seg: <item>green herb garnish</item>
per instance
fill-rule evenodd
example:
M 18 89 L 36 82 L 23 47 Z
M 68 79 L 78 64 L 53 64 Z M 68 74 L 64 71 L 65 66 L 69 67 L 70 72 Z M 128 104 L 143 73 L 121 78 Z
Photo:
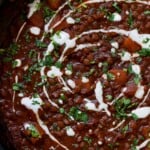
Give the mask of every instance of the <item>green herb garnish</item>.
M 150 15 L 150 10 L 147 10 L 145 11 L 144 12 L 145 15 Z
M 150 48 L 143 48 L 138 52 L 140 56 L 150 56 Z
M 130 10 L 129 13 L 128 22 L 128 26 L 129 24 L 130 28 L 132 28 L 134 23 L 134 18 L 133 17 L 132 10 Z
M 37 39 L 36 38 L 35 45 L 39 48 L 46 48 L 47 46 L 47 44 Z
M 81 111 L 78 107 L 72 107 L 71 109 L 70 107 L 69 116 L 73 117 L 76 121 L 78 121 L 86 123 L 88 120 L 88 116 L 85 112 Z
M 119 7 L 117 2 L 115 2 L 111 5 L 116 9 L 116 11 L 120 13 L 121 11 L 120 7 Z
M 40 137 L 40 133 L 39 132 L 34 125 L 30 125 L 27 129 L 29 130 L 32 137 L 35 138 L 39 138 Z
M 12 87 L 14 91 L 19 91 L 23 89 L 23 84 L 21 83 L 13 83 L 13 86 Z
M 127 98 L 122 98 L 117 100 L 116 99 L 115 103 L 116 117 L 120 119 L 125 119 L 127 116 L 126 112 L 131 104 L 131 100 Z
M 92 142 L 92 138 L 86 136 L 82 139 L 90 145 Z

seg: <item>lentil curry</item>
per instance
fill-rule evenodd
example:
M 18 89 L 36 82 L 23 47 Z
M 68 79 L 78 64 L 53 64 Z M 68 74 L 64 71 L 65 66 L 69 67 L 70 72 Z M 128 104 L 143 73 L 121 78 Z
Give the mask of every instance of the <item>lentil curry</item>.
M 49 0 L 45 1 L 35 0 L 28 5 L 29 10 L 26 20 L 21 27 L 14 42 L 12 43 L 3 57 L 3 70 L 1 78 L 1 87 L 0 94 L 2 98 L 0 108 L 9 131 L 12 136 L 12 142 L 16 150 L 118 150 L 150 150 L 150 1 L 142 0 L 57 0 Z

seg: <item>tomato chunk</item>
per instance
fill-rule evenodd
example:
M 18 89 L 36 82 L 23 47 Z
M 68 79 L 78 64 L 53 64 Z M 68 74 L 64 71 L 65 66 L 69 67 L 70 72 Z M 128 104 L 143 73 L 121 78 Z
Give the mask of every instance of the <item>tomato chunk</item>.
M 62 1 L 63 0 L 47 0 L 48 3 L 51 9 L 56 10 L 57 10 L 60 5 L 61 5 Z
M 126 38 L 125 37 L 122 45 L 122 48 L 124 48 L 128 51 L 132 53 L 139 51 L 141 48 L 141 46 L 139 45 L 134 41 L 127 37 Z
M 113 69 L 109 71 L 111 73 L 115 76 L 114 81 L 121 85 L 124 85 L 126 83 L 127 79 L 127 72 L 124 71 L 120 69 Z

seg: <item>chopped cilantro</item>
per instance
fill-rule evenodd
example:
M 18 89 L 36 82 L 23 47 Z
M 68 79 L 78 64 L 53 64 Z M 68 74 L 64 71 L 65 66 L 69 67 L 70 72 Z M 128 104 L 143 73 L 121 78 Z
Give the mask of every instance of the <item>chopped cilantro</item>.
M 145 43 L 148 43 L 150 40 L 150 38 L 146 37 L 148 38 L 146 38 L 141 42 Z
M 126 112 L 129 107 L 131 104 L 131 100 L 127 98 L 122 98 L 117 100 L 116 99 L 115 103 L 116 117 L 120 119 L 123 119 L 127 117 L 127 116 Z
M 44 62 L 43 60 L 43 65 L 48 67 L 52 65 L 53 63 L 53 59 L 51 55 L 47 55 L 45 58 Z
M 92 138 L 86 136 L 82 139 L 90 145 L 92 142 Z
M 35 138 L 39 138 L 40 137 L 40 133 L 39 132 L 34 125 L 30 125 L 27 129 L 29 130 L 32 137 Z
M 42 6 L 42 3 L 38 2 L 40 3 L 36 3 L 36 7 L 35 5 L 36 9 L 36 10 L 40 10 Z
M 31 38 L 28 32 L 26 32 L 24 36 L 27 43 L 29 43 L 31 40 Z
M 140 56 L 150 56 L 150 48 L 143 48 L 138 52 Z
M 60 99 L 62 100 L 66 100 L 66 98 L 64 94 L 62 92 L 60 95 Z
M 83 112 L 79 109 L 76 107 L 72 107 L 71 109 L 70 107 L 69 115 L 75 119 L 77 121 L 78 121 L 86 123 L 88 120 L 88 115 L 84 112 Z
M 134 120 L 138 120 L 138 116 L 136 114 L 132 113 L 132 115 L 131 113 L 132 117 Z
M 17 64 L 18 66 L 18 61 L 14 60 L 16 61 L 12 61 L 12 68 L 16 68 Z
M 129 126 L 127 124 L 125 127 L 121 128 L 121 132 L 124 133 L 125 133 L 129 130 Z
M 81 19 L 80 18 L 76 18 L 75 21 L 76 23 L 80 23 Z
M 145 15 L 150 15 L 150 10 L 147 10 L 145 11 L 144 12 Z
M 60 108 L 59 111 L 62 115 L 63 114 L 65 113 L 65 109 L 64 108 Z
M 74 10 L 74 7 L 72 5 L 70 1 L 68 1 L 68 5 L 71 10 Z
M 133 17 L 132 10 L 129 11 L 128 24 L 130 27 L 131 29 L 133 27 L 134 21 Z
M 115 75 L 111 73 L 107 73 L 107 76 L 108 80 L 114 80 L 115 79 Z
M 28 54 L 29 58 L 34 58 L 38 55 L 37 54 L 36 50 L 32 50 L 34 49 L 30 50 Z
M 108 64 L 109 63 L 106 62 L 102 63 L 102 69 L 103 73 L 107 73 L 108 69 Z
M 47 7 L 44 7 L 44 11 L 43 14 L 45 22 L 48 22 L 54 15 L 55 13 L 56 12 Z
M 113 96 L 112 98 L 112 95 L 106 95 L 107 100 L 112 100 Z
M 35 45 L 39 48 L 46 48 L 47 46 L 47 44 L 37 39 L 35 41 Z
M 120 7 L 119 7 L 117 2 L 115 2 L 111 5 L 116 9 L 116 11 L 120 13 L 121 11 Z
M 134 80 L 134 83 L 138 85 L 139 84 L 141 80 L 141 76 L 137 74 L 135 74 L 135 76 L 133 80 Z
M 38 101 L 34 100 L 32 101 L 32 105 L 40 105 L 40 103 Z
M 72 72 L 73 71 L 73 67 L 72 64 L 67 64 L 66 68 L 67 66 L 67 70 L 70 70 Z
M 61 69 L 62 67 L 62 63 L 59 61 L 58 60 L 55 64 L 56 67 Z
M 131 150 L 137 150 L 136 147 L 138 144 L 138 142 L 139 140 L 135 138 L 133 141 L 132 145 L 131 146 Z
M 120 143 L 109 143 L 108 146 L 111 150 L 113 150 L 120 145 L 118 144 Z
M 114 21 L 115 15 L 112 13 L 108 13 L 107 18 L 109 21 Z
M 21 83 L 13 83 L 13 86 L 12 87 L 14 91 L 19 91 L 23 89 L 23 84 Z

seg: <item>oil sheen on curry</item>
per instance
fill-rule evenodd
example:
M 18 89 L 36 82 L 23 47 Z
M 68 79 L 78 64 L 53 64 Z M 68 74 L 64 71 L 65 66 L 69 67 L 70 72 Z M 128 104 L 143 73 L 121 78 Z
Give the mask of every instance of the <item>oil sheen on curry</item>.
M 5 120 L 13 139 L 14 144 L 17 150 L 150 150 L 150 1 L 142 0 L 49 0 L 45 1 L 35 0 L 28 5 L 28 10 L 27 19 L 21 27 L 14 42 L 8 49 L 8 53 L 3 60 L 5 63 L 2 77 L 2 83 L 1 94 L 3 98 L 1 109 L 5 116 Z

